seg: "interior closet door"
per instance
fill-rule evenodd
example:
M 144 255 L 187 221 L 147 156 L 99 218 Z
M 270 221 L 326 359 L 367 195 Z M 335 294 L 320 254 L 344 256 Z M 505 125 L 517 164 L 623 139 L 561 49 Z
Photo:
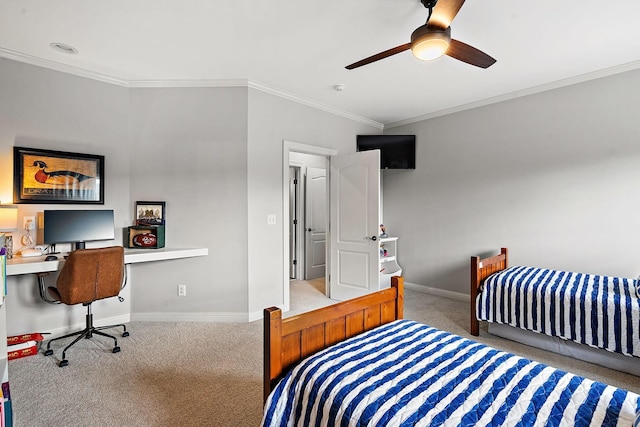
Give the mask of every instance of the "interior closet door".
M 305 253 L 305 280 L 311 280 L 317 278 L 324 277 L 326 269 L 327 209 L 326 184 L 326 169 L 322 168 L 308 167 L 305 182 Z

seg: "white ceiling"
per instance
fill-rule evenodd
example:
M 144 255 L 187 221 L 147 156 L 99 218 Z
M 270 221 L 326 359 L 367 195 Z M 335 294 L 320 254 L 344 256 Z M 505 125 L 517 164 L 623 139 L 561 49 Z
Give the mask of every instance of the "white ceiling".
M 232 1 L 210 0 L 0 0 L 0 56 L 135 86 L 152 85 L 225 85 L 243 81 L 320 107 L 389 126 L 539 90 L 640 67 L 640 2 L 631 0 L 539 0 L 535 1 L 495 0 L 467 0 L 452 24 L 452 37 L 476 47 L 497 59 L 497 63 L 485 70 L 445 57 L 433 62 L 420 62 L 408 51 L 352 71 L 343 67 L 378 52 L 409 42 L 411 32 L 426 21 L 427 11 L 418 0 L 259 0 Z M 53 41 L 70 45 L 78 49 L 77 55 L 60 54 L 49 46 Z M 336 84 L 344 84 L 343 92 L 335 91 Z

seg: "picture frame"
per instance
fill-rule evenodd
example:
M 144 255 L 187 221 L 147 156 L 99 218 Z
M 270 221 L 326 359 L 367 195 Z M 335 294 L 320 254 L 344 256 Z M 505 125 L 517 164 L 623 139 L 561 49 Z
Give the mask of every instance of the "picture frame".
M 14 204 L 44 204 L 48 203 L 63 204 L 104 204 L 104 187 L 105 183 L 104 170 L 105 156 L 21 147 L 14 147 Z
M 136 225 L 157 226 L 165 225 L 166 213 L 166 203 L 163 201 L 136 201 L 135 216 L 135 221 Z

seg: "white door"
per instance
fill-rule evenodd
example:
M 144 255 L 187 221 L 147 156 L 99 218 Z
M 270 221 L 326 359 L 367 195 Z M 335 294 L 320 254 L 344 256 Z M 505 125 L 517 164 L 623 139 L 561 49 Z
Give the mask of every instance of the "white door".
M 378 240 L 380 220 L 380 150 L 372 150 L 330 157 L 330 237 L 331 241 L 330 270 L 330 298 L 340 300 L 345 300 L 373 292 L 379 289 L 379 244 Z
M 306 183 L 305 218 L 305 280 L 311 280 L 317 278 L 324 277 L 326 268 L 326 230 L 327 218 L 326 189 L 326 169 L 320 168 L 308 167 L 305 182 Z

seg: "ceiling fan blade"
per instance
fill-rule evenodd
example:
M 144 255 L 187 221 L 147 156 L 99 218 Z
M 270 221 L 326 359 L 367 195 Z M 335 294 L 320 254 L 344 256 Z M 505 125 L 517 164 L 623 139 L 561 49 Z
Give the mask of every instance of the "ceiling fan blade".
M 461 8 L 465 1 L 466 0 L 437 0 L 437 2 L 433 9 L 431 16 L 428 21 L 429 26 L 437 27 L 443 29 L 447 29 Z
M 349 65 L 344 68 L 350 70 L 388 57 L 404 51 L 410 49 L 412 43 L 407 43 L 379 53 L 359 61 Z
M 446 55 L 475 66 L 482 68 L 487 68 L 494 64 L 496 60 L 487 54 L 475 48 L 457 40 L 452 39 L 449 46 L 448 50 L 446 51 Z

